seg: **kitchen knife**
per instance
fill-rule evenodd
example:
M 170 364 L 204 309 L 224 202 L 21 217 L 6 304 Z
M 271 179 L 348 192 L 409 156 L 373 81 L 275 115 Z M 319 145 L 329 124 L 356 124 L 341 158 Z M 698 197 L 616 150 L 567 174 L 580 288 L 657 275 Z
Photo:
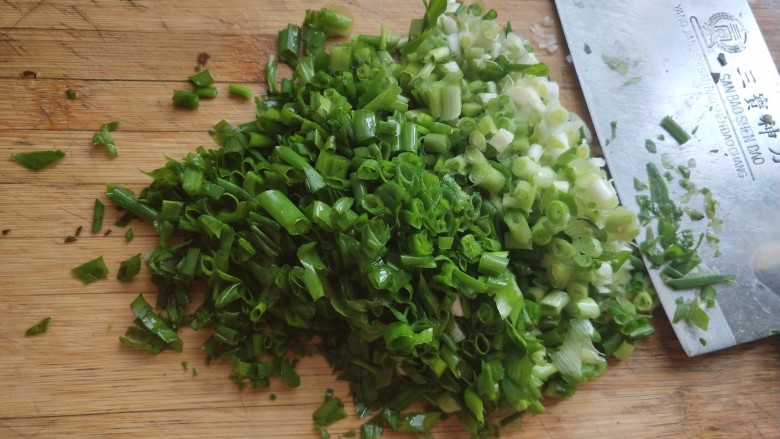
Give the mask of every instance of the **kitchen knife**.
M 702 258 L 701 270 L 737 274 L 734 283 L 717 285 L 717 305 L 707 310 L 710 320 L 707 332 L 682 321 L 672 325 L 687 355 L 693 356 L 772 335 L 780 329 L 780 77 L 746 0 L 661 0 L 652 2 L 637 0 L 556 0 L 558 13 L 593 124 L 620 199 L 629 208 L 639 213 L 636 195 L 648 192 L 636 189 L 634 178 L 647 182 L 646 162 L 654 162 L 665 173 L 664 164 L 675 178 L 667 183 L 671 196 L 678 206 L 703 210 L 701 203 L 683 202 L 686 191 L 678 183 L 682 179 L 672 167 L 683 164 L 691 171 L 690 180 L 697 188 L 709 188 L 717 204 L 715 223 L 707 219 L 694 221 L 684 214 L 681 229 L 689 228 L 696 234 L 714 232 L 721 241 L 716 244 L 705 241 L 698 250 Z M 650 269 L 650 275 L 666 313 L 672 320 L 678 298 L 695 298 L 696 290 L 672 290 L 659 278 L 659 270 Z M 658 123 L 668 115 L 692 136 L 690 140 L 679 145 Z

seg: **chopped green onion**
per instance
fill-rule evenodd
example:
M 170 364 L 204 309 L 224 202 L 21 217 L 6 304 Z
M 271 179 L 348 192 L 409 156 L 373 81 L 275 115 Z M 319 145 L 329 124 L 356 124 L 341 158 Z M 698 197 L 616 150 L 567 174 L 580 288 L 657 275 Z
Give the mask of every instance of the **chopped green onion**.
M 101 279 L 107 278 L 108 269 L 102 256 L 97 258 L 71 269 L 71 273 L 78 278 L 85 284 L 89 284 Z
M 300 27 L 290 24 L 284 29 L 278 32 L 278 52 L 279 60 L 289 65 L 294 68 L 297 64 L 301 37 L 300 33 L 301 31 Z
M 662 120 L 660 124 L 662 128 L 663 128 L 674 138 L 677 143 L 681 145 L 687 142 L 691 137 L 674 119 L 667 115 Z
M 239 84 L 229 84 L 228 89 L 230 93 L 240 96 L 244 98 L 249 99 L 253 96 L 253 94 L 250 88 Z
M 157 337 L 161 341 L 173 350 L 182 351 L 182 342 L 168 323 L 158 314 L 154 312 L 152 308 L 140 293 L 135 300 L 131 303 L 131 309 L 138 320 L 146 329 Z
M 103 221 L 105 206 L 103 202 L 99 199 L 95 199 L 93 211 L 93 218 L 91 228 L 91 232 L 96 233 L 101 230 Z
M 712 274 L 691 275 L 683 277 L 671 279 L 665 279 L 665 283 L 669 286 L 675 289 L 680 289 L 700 287 L 730 281 L 736 279 L 736 274 L 725 274 L 716 273 Z
M 313 340 L 339 377 L 348 381 L 358 414 L 370 417 L 361 427 L 361 438 L 378 438 L 386 428 L 401 433 L 426 434 L 443 415 L 455 415 L 472 437 L 489 436 L 522 413 L 541 413 L 544 394 L 569 398 L 580 383 L 604 374 L 607 354 L 625 357 L 636 342 L 654 333 L 650 321 L 657 299 L 636 251 L 625 250 L 639 231 L 637 217 L 620 203 L 601 163 L 589 156 L 585 125 L 563 108 L 548 66 L 537 61 L 527 41 L 498 24 L 496 10 L 438 0 L 431 0 L 403 38 L 382 25 L 378 35 L 355 35 L 333 45 L 324 44 L 326 35 L 346 36 L 352 19 L 329 9 L 307 10 L 302 26 L 289 25 L 279 33 L 278 52 L 265 63 L 268 94 L 255 98 L 255 118 L 237 126 L 221 120 L 210 131 L 218 149 L 200 148 L 149 173 L 154 181 L 137 194 L 115 184 L 107 184 L 106 197 L 128 213 L 152 224 L 160 240 L 144 260 L 157 287 L 157 313 L 140 296 L 132 306 L 138 322 L 120 338 L 121 343 L 154 352 L 182 347 L 175 331 L 185 326 L 213 329 L 201 346 L 208 359 L 231 361 L 236 386 L 269 387 L 273 378 L 295 388 L 302 383 L 295 366 Z M 697 244 L 691 235 L 676 239 L 664 229 L 663 243 L 652 238 L 644 247 L 656 252 L 669 277 L 684 279 L 699 261 L 690 252 Z M 329 424 L 344 415 L 344 406 L 330 391 L 314 415 L 315 429 L 326 438 Z M 650 179 L 646 220 L 663 211 L 677 215 L 665 187 Z M 215 89 L 203 70 L 194 76 L 194 101 Z M 192 307 L 191 285 L 202 285 L 207 291 L 199 306 Z M 276 59 L 292 66 L 291 76 L 277 81 Z
M 292 235 L 298 235 L 307 232 L 311 226 L 311 222 L 305 216 L 290 200 L 286 195 L 276 190 L 268 190 L 258 195 L 257 200 L 260 206 L 276 220 L 286 231 Z
M 120 263 L 120 267 L 117 275 L 117 279 L 121 281 L 126 281 L 131 279 L 140 272 L 141 262 L 140 254 L 137 254 L 125 260 Z
M 629 63 L 627 59 L 620 57 L 602 54 L 601 58 L 604 63 L 611 69 L 623 76 L 627 74 L 629 70 Z
M 330 8 L 325 7 L 320 9 L 319 11 L 313 11 L 313 16 L 311 22 L 311 26 L 316 29 L 321 30 L 328 36 L 348 36 L 352 26 L 352 20 L 349 16 Z
M 207 87 L 200 87 L 195 89 L 194 93 L 200 98 L 214 98 L 218 95 L 218 91 L 216 87 L 209 86 Z
M 172 99 L 174 107 L 178 108 L 197 109 L 199 105 L 199 93 L 182 90 L 174 90 Z
M 92 138 L 92 145 L 96 146 L 101 145 L 105 146 L 111 157 L 116 157 L 118 153 L 117 149 L 112 136 L 110 133 L 117 129 L 119 122 L 110 122 L 102 125 L 99 131 L 95 132 Z
M 627 341 L 623 341 L 619 347 L 613 352 L 613 356 L 621 360 L 625 360 L 634 350 L 635 346 Z
M 75 90 L 68 88 L 66 91 L 66 95 L 69 99 L 73 100 L 77 99 L 78 95 L 78 94 Z
M 270 55 L 266 64 L 266 82 L 270 93 L 275 95 L 278 91 L 277 79 L 276 75 L 277 71 L 277 67 L 274 54 Z
M 37 171 L 42 169 L 55 163 L 64 157 L 65 157 L 65 153 L 60 150 L 54 150 L 52 151 L 38 151 L 15 153 L 11 153 L 11 158 L 26 168 Z
M 704 285 L 701 289 L 699 296 L 702 301 L 707 304 L 707 308 L 711 309 L 715 307 L 716 303 L 716 297 L 717 295 L 716 290 L 712 284 L 707 284 L 709 285 Z
M 695 299 L 690 299 L 686 300 L 679 296 L 675 301 L 676 306 L 672 322 L 677 323 L 681 321 L 691 324 L 705 331 L 708 329 L 709 317 L 704 310 L 701 309 Z
M 321 427 L 330 425 L 339 420 L 348 417 L 342 401 L 337 397 L 333 395 L 333 390 L 328 388 L 323 404 L 312 414 L 315 425 Z
M 211 86 L 215 81 L 208 69 L 203 70 L 187 78 L 196 88 L 206 88 Z
M 51 320 L 50 316 L 43 319 L 37 323 L 26 330 L 25 336 L 32 336 L 42 334 L 47 332 L 49 324 Z
M 105 194 L 107 198 L 119 206 L 140 217 L 149 221 L 156 221 L 159 214 L 154 208 L 138 200 L 130 190 L 114 184 L 108 184 L 107 189 Z

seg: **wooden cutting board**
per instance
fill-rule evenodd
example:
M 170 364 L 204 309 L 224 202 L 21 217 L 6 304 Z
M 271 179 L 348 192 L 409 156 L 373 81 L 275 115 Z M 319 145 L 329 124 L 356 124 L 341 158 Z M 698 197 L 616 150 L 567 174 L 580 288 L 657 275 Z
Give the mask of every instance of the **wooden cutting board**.
M 0 437 L 95 437 L 314 438 L 310 413 L 320 404 L 327 387 L 348 401 L 347 386 L 335 380 L 322 358 L 306 358 L 299 366 L 304 385 L 292 391 L 275 382 L 269 391 L 238 391 L 228 379 L 230 364 L 206 365 L 198 344 L 208 335 L 184 329 L 185 352 L 154 355 L 121 347 L 117 338 L 132 321 L 128 303 L 139 293 L 154 297 L 147 270 L 127 284 L 110 279 L 84 286 L 69 274 L 69 269 L 103 254 L 113 277 L 121 260 L 154 247 L 154 233 L 147 225 L 132 223 L 135 239 L 126 243 L 123 229 L 113 225 L 117 212 L 108 208 L 103 232 L 89 232 L 94 198 L 102 199 L 105 182 L 116 182 L 138 189 L 150 181 L 139 170 L 151 170 L 164 164 L 164 156 L 180 157 L 200 145 L 212 145 L 205 131 L 221 117 L 240 123 L 253 118 L 253 102 L 227 96 L 227 83 L 245 83 L 259 94 L 266 57 L 275 50 L 275 33 L 289 22 L 301 23 L 305 9 L 320 7 L 322 2 L 246 0 L 176 2 L 144 0 L 89 1 L 2 0 L 0 10 L 0 231 L 0 288 Z M 657 334 L 641 344 L 628 361 L 612 363 L 606 376 L 583 386 L 569 402 L 551 403 L 544 414 L 524 419 L 521 432 L 507 430 L 504 437 L 609 438 L 630 437 L 780 437 L 780 338 L 775 337 L 695 359 L 685 357 L 662 312 L 656 313 Z M 369 1 L 352 0 L 345 3 L 354 15 L 356 32 L 376 33 L 383 22 L 398 34 L 407 31 L 410 19 L 423 15 L 420 0 Z M 173 110 L 170 101 L 173 88 L 183 88 L 200 52 L 211 54 L 208 67 L 219 82 L 220 97 L 203 103 L 197 111 Z M 552 0 L 486 0 L 513 28 L 530 36 L 530 27 L 548 16 L 557 22 Z M 558 23 L 544 30 L 556 36 L 561 49 L 552 54 L 540 52 L 562 90 L 564 106 L 587 117 L 573 68 L 565 61 L 566 49 Z M 58 148 L 69 154 L 57 167 L 33 174 L 8 159 L 11 151 Z M 760 0 L 751 3 L 776 60 L 780 59 L 780 1 Z M 115 137 L 120 157 L 111 160 L 103 149 L 90 146 L 91 135 L 102 123 L 121 121 Z M 459 424 L 450 420 L 435 428 L 437 438 L 465 438 Z M 24 330 L 45 316 L 53 317 L 48 334 L 24 338 Z M 353 415 L 330 428 L 336 436 L 360 425 Z M 78 100 L 66 99 L 65 90 L 69 87 L 79 92 Z M 77 242 L 63 242 L 83 226 Z M 24 70 L 37 73 L 37 78 L 23 76 Z

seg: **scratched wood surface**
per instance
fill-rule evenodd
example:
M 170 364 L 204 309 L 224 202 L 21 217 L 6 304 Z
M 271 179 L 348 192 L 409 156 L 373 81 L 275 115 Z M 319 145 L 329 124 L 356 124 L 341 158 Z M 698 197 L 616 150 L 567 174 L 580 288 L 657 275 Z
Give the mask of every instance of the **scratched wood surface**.
M 117 213 L 108 208 L 103 234 L 89 233 L 92 205 L 108 181 L 140 188 L 149 181 L 140 171 L 161 166 L 165 155 L 179 157 L 200 145 L 211 145 L 206 130 L 221 117 L 241 123 L 253 117 L 252 103 L 226 96 L 226 83 L 241 82 L 261 92 L 264 62 L 275 46 L 275 32 L 289 22 L 300 23 L 305 9 L 320 6 L 320 2 L 243 0 L 186 2 L 139 0 L 90 1 L 0 0 L 0 230 L 9 230 L 0 237 L 0 437 L 94 437 L 315 438 L 310 416 L 329 386 L 347 401 L 347 387 L 334 379 L 322 358 L 306 358 L 299 366 L 304 385 L 292 390 L 274 383 L 269 391 L 238 391 L 228 379 L 229 364 L 206 365 L 198 344 L 208 335 L 184 329 L 185 352 L 153 356 L 121 347 L 116 339 L 133 320 L 128 305 L 138 292 L 154 296 L 146 269 L 130 283 L 108 279 L 85 287 L 68 273 L 70 268 L 102 254 L 114 274 L 121 259 L 151 250 L 155 241 L 150 227 L 133 222 L 136 238 L 127 244 L 121 229 L 112 225 Z M 504 437 L 608 438 L 747 437 L 780 437 L 780 339 L 776 337 L 690 360 L 680 348 L 663 313 L 655 319 L 658 331 L 626 361 L 613 363 L 606 376 L 583 386 L 570 401 L 550 404 L 546 413 L 523 420 L 521 431 L 507 430 Z M 530 26 L 549 15 L 557 23 L 550 29 L 563 48 L 554 54 L 540 53 L 561 86 L 564 105 L 585 117 L 585 108 L 572 67 L 565 60 L 566 50 L 551 0 L 487 0 L 515 29 L 530 35 Z M 370 1 L 354 0 L 346 2 L 355 17 L 355 32 L 377 32 L 381 22 L 400 34 L 423 11 L 419 0 Z M 172 89 L 184 86 L 201 51 L 212 55 L 207 65 L 218 81 L 221 95 L 195 111 L 175 111 L 169 103 Z M 780 1 L 758 0 L 751 3 L 775 59 L 780 59 Z M 59 148 L 69 155 L 55 167 L 35 174 L 8 160 L 10 152 Z M 121 121 L 115 136 L 121 154 L 115 160 L 89 145 L 92 132 L 109 120 Z M 25 338 L 24 330 L 44 316 L 53 316 L 48 334 Z M 449 420 L 435 429 L 437 438 L 465 437 L 457 423 Z M 329 429 L 341 434 L 360 424 L 353 415 Z M 77 101 L 68 100 L 63 93 L 69 87 L 80 92 Z M 63 239 L 84 227 L 77 242 L 65 243 Z M 37 78 L 22 76 L 27 70 L 39 73 Z

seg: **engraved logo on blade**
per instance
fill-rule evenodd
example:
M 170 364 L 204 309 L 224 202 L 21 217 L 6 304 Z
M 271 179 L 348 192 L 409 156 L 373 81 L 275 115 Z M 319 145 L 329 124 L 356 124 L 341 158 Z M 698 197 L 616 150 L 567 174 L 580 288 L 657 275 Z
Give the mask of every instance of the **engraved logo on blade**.
M 731 53 L 738 53 L 745 49 L 747 38 L 747 31 L 740 21 L 732 15 L 724 12 L 713 14 L 706 23 L 702 26 L 707 48 L 711 48 L 716 45 L 722 50 Z

